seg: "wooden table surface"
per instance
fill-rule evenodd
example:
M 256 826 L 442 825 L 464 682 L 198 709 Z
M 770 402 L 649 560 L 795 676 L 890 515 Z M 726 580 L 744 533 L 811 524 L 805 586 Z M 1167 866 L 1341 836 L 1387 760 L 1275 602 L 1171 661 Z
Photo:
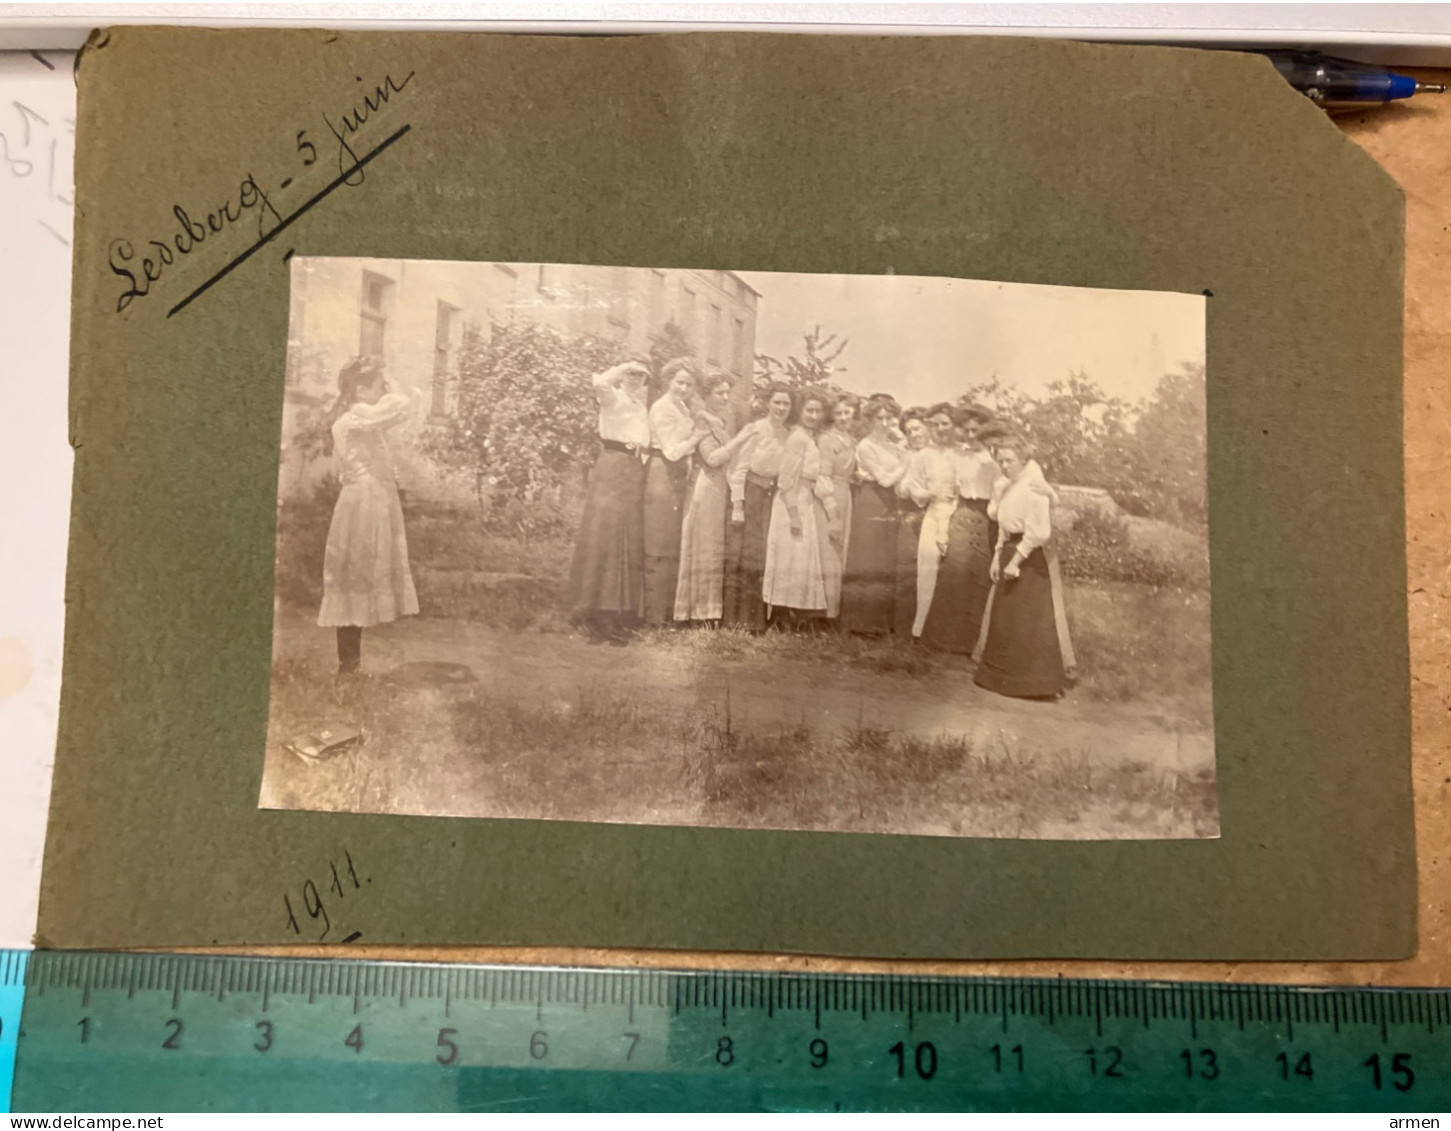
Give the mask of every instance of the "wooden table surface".
M 1451 504 L 1451 95 L 1423 95 L 1411 101 L 1336 119 L 1348 138 L 1365 149 L 1394 176 L 1406 192 L 1405 421 L 1409 612 L 1413 723 L 1413 760 L 1419 881 L 1419 954 L 1400 962 L 1262 963 L 1059 961 L 882 961 L 794 955 L 558 948 L 447 947 L 431 948 L 381 946 L 248 948 L 250 954 L 520 964 L 647 966 L 795 971 L 1087 977 L 1396 986 L 1451 986 L 1451 697 L 1451 631 L 1447 611 L 1451 588 L 1451 531 L 1446 530 Z M 1409 71 L 1431 82 L 1451 82 L 1451 70 Z M 225 953 L 228 948 L 199 948 L 198 952 Z

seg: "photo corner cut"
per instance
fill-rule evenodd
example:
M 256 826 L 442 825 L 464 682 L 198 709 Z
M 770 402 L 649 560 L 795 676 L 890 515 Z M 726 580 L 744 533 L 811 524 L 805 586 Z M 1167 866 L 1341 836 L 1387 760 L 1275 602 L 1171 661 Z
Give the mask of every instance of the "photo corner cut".
M 1203 295 L 936 278 L 550 264 L 293 257 L 279 463 L 271 688 L 261 808 L 932 836 L 1075 840 L 1216 838 L 1219 834 L 1212 700 Z

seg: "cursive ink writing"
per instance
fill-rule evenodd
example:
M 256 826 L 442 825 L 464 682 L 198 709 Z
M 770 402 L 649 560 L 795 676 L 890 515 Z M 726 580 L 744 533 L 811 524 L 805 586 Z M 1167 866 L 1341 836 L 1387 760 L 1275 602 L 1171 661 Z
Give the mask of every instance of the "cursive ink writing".
M 371 94 L 365 94 L 361 108 L 355 105 L 350 112 L 341 114 L 341 129 L 324 113 L 323 119 L 338 143 L 338 168 L 340 174 L 346 174 L 344 183 L 350 186 L 361 184 L 364 179 L 364 171 L 358 164 L 358 157 L 348 139 L 352 135 L 357 133 L 370 117 L 384 107 L 392 94 L 401 93 L 416 73 L 411 70 L 401 81 L 388 74 Z
M 241 182 L 237 194 L 223 202 L 219 207 L 196 218 L 181 204 L 173 205 L 172 212 L 180 228 L 163 239 L 149 239 L 143 247 L 143 254 L 138 263 L 136 249 L 131 242 L 123 239 L 112 240 L 108 250 L 108 260 L 111 271 L 128 282 L 129 287 L 118 296 L 116 309 L 123 312 L 135 298 L 149 294 L 153 283 L 159 281 L 166 267 L 171 266 L 179 256 L 187 256 L 211 236 L 221 234 L 239 223 L 248 212 L 256 211 L 258 238 L 266 237 L 270 223 L 274 228 L 283 218 L 250 172 Z
M 300 904 L 294 908 L 290 892 L 283 893 L 286 926 L 296 934 L 302 934 L 302 925 L 298 914 L 299 910 L 323 929 L 317 939 L 324 939 L 332 929 L 331 917 L 327 909 L 329 900 L 336 896 L 333 905 L 336 911 L 337 904 L 372 882 L 370 877 L 359 878 L 351 853 L 345 849 L 342 861 L 328 860 L 331 879 L 320 884 L 313 878 L 304 879 L 299 890 Z M 342 941 L 351 942 L 362 936 L 361 932 L 354 931 Z M 324 893 L 332 893 L 324 900 Z

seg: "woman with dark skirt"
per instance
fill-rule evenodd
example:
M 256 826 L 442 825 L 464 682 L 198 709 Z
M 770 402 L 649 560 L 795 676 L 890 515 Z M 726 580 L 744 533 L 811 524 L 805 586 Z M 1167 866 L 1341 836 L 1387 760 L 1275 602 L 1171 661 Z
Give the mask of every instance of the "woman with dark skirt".
M 602 448 L 591 471 L 567 589 L 567 597 L 574 614 L 584 621 L 593 639 L 622 643 L 644 613 L 644 571 L 643 498 L 645 479 L 644 461 L 651 440 L 646 397 L 647 367 L 639 362 L 626 362 L 591 378 L 600 407 L 598 427 Z
M 923 477 L 923 458 L 930 441 L 925 408 L 911 408 L 902 415 L 901 427 L 907 441 L 908 463 L 903 477 L 896 486 L 899 509 L 899 519 L 896 548 L 896 576 L 893 615 L 893 633 L 904 641 L 913 639 L 913 629 L 917 611 L 919 545 L 925 512 L 925 503 L 917 503 L 912 496 L 912 484 Z
M 786 423 L 793 409 L 791 387 L 776 382 L 767 392 L 767 415 L 742 429 L 743 438 L 731 462 L 728 478 L 732 506 L 730 527 L 727 531 L 723 588 L 722 624 L 759 632 L 766 628 L 767 610 L 762 596 L 767 545 L 773 501 L 784 449 L 790 431 Z
M 694 421 L 689 402 L 696 379 L 690 361 L 682 357 L 665 364 L 662 374 L 667 388 L 648 410 L 649 446 L 643 497 L 644 589 L 644 619 L 647 625 L 667 625 L 673 621 L 680 564 L 682 531 L 692 451 L 707 432 Z
M 921 637 L 924 644 L 937 650 L 971 656 L 976 646 L 991 585 L 990 569 L 997 537 L 997 525 L 986 515 L 994 484 L 1002 471 L 978 437 L 978 430 L 992 418 L 990 412 L 976 406 L 954 409 L 952 417 L 961 440 L 952 452 L 955 485 L 959 497 L 949 523 L 947 551 L 940 564 L 933 601 Z
M 986 643 L 975 676 L 975 684 L 998 694 L 1022 698 L 1050 699 L 1059 697 L 1069 684 L 1055 608 L 1054 579 L 1043 548 L 1051 536 L 1051 499 L 1041 469 L 1020 437 L 1005 437 L 997 446 L 996 457 L 1004 475 L 995 482 L 987 515 L 1000 524 L 990 575 L 995 585 Z
M 908 456 L 894 437 L 899 408 L 892 398 L 880 395 L 870 398 L 861 408 L 861 419 L 870 430 L 856 446 L 856 486 L 842 587 L 840 629 L 867 635 L 886 635 L 893 630 L 896 587 L 899 504 L 895 489 L 907 470 Z

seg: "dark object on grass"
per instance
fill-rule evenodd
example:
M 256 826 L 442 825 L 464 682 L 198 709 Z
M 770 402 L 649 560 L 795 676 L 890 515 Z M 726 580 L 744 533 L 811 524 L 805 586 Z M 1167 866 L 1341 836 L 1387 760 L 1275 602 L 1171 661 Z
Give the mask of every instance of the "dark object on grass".
M 307 762 L 313 763 L 330 759 L 351 749 L 362 741 L 363 735 L 359 728 L 344 725 L 330 724 L 299 736 L 285 743 L 285 749 Z

